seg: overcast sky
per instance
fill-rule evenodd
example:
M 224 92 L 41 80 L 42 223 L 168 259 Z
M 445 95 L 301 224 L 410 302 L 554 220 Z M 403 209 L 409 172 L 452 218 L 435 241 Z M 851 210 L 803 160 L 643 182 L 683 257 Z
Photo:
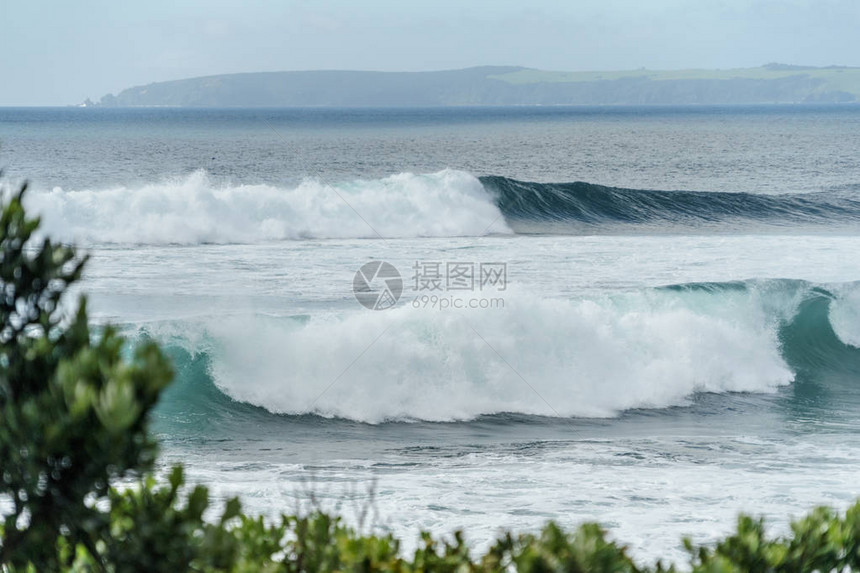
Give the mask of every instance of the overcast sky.
M 518 65 L 554 70 L 585 70 L 719 68 L 756 66 L 771 62 L 811 65 L 860 65 L 860 0 L 504 0 L 482 1 L 284 0 L 280 1 L 150 0 L 128 3 L 115 0 L 0 0 L 0 105 L 66 105 L 155 81 L 231 72 L 322 69 L 400 70 L 415 71 L 459 68 L 485 64 Z

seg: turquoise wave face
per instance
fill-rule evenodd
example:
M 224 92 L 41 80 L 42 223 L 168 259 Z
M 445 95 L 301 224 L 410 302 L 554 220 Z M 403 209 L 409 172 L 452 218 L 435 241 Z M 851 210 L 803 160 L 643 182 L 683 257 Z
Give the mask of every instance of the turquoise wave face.
M 860 201 L 854 188 L 814 193 L 773 195 L 721 192 L 665 191 L 615 188 L 583 182 L 561 183 L 532 183 L 496 176 L 480 177 L 484 186 L 497 196 L 497 203 L 512 228 L 519 232 L 613 232 L 625 227 L 644 229 L 651 227 L 660 232 L 673 232 L 694 227 L 704 230 L 762 229 L 775 227 L 795 229 L 799 226 L 810 227 L 839 224 L 855 227 L 860 224 Z
M 831 287 L 817 286 L 805 281 L 786 279 L 774 279 L 766 281 L 744 281 L 701 283 L 665 286 L 665 290 L 680 293 L 702 292 L 717 298 L 724 293 L 749 292 L 751 288 L 762 289 L 773 303 L 779 298 L 789 297 L 797 301 L 795 309 L 791 316 L 783 317 L 778 323 L 778 337 L 781 354 L 787 363 L 799 376 L 799 381 L 804 382 L 816 381 L 826 374 L 845 372 L 857 372 L 860 368 L 860 349 L 844 341 L 837 333 L 831 320 L 831 306 L 834 302 L 843 300 L 842 292 L 854 293 L 858 285 L 851 283 Z M 855 342 L 851 333 L 846 332 L 842 335 L 851 342 Z
M 138 329 L 138 337 L 161 339 L 175 365 L 176 379 L 158 407 L 158 423 L 169 435 L 194 435 L 209 428 L 259 425 L 286 418 L 320 423 L 333 418 L 352 422 L 421 421 L 467 422 L 487 417 L 609 417 L 643 409 L 658 412 L 695 404 L 701 395 L 776 396 L 779 407 L 792 410 L 853 409 L 859 406 L 856 372 L 860 371 L 860 333 L 853 319 L 860 285 L 853 283 L 822 286 L 798 280 L 776 279 L 674 285 L 597 300 L 578 300 L 492 313 L 494 318 L 470 319 L 481 329 L 502 341 L 504 327 L 521 332 L 512 359 L 537 391 L 553 400 L 554 410 L 542 412 L 527 393 L 516 394 L 522 382 L 508 381 L 497 359 L 482 363 L 480 353 L 461 346 L 454 323 L 418 313 L 402 318 L 389 313 L 391 328 L 402 330 L 388 351 L 371 355 L 331 393 L 319 392 L 331 381 L 319 367 L 309 367 L 332 353 L 348 353 L 351 340 L 381 314 L 356 313 L 337 318 L 334 331 L 306 316 L 264 320 L 235 330 L 233 325 L 175 322 Z M 285 357 L 266 351 L 253 360 L 244 345 L 264 348 L 283 345 Z M 548 328 L 561 329 L 548 338 L 540 334 Z M 416 368 L 421 358 L 429 360 L 425 369 Z M 447 362 L 445 370 L 432 370 L 440 362 Z

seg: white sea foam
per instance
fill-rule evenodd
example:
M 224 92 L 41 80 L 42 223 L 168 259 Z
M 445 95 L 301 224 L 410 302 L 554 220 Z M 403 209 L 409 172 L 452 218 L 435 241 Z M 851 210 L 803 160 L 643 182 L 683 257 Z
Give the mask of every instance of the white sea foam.
M 842 342 L 856 348 L 860 348 L 860 282 L 854 282 L 841 285 L 835 290 L 837 296 L 830 305 L 829 318 L 836 334 Z
M 254 404 L 276 413 L 297 414 L 314 413 L 375 423 L 391 419 L 462 420 L 485 414 L 508 412 L 553 416 L 611 416 L 629 408 L 683 406 L 694 392 L 770 392 L 794 379 L 781 356 L 773 316 L 753 293 L 723 293 L 721 305 L 702 305 L 697 293 L 642 293 L 619 298 L 575 301 L 535 300 L 508 292 L 504 310 L 437 312 L 406 307 L 381 312 L 359 311 L 341 316 L 316 316 L 303 322 L 261 316 L 226 317 L 203 324 L 211 361 L 211 376 L 222 391 L 237 400 Z
M 444 170 L 433 174 L 403 173 L 376 180 L 360 180 L 334 185 L 315 180 L 307 180 L 292 188 L 263 185 L 218 185 L 203 171 L 197 171 L 185 177 L 134 187 L 121 186 L 97 190 L 66 190 L 57 187 L 48 192 L 33 192 L 29 197 L 30 206 L 43 215 L 47 231 L 57 238 L 95 243 L 166 244 L 242 243 L 305 238 L 351 238 L 469 236 L 510 232 L 491 196 L 476 177 L 462 171 Z

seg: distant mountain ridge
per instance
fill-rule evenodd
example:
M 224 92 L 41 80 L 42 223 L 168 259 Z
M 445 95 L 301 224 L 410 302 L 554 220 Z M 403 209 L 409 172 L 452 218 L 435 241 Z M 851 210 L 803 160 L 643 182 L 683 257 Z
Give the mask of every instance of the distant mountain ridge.
M 153 83 L 129 88 L 117 94 L 103 96 L 98 105 L 125 107 L 148 106 L 210 107 L 373 106 L 558 105 L 588 105 L 830 103 L 860 102 L 860 67 L 809 67 L 780 64 L 770 64 L 761 67 L 720 70 L 557 72 L 510 66 L 486 66 L 456 70 L 423 72 L 325 71 L 300 71 L 227 74 Z

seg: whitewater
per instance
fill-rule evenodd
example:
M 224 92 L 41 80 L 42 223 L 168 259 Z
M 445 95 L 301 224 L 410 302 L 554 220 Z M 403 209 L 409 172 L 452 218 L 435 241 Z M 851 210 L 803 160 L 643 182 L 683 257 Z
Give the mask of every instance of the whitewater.
M 491 230 L 510 233 L 490 195 L 478 180 L 466 173 L 448 170 L 426 175 L 403 173 L 377 180 L 329 184 L 316 180 L 305 180 L 293 189 L 263 185 L 219 185 L 212 182 L 205 171 L 199 170 L 184 177 L 141 186 L 66 191 L 59 187 L 30 197 L 32 207 L 58 225 L 47 230 L 70 240 L 141 244 L 247 243 L 263 241 L 317 238 L 383 238 L 481 235 Z
M 860 494 L 856 478 L 860 444 L 860 241 L 860 111 L 854 107 L 787 106 L 778 108 L 607 108 L 400 110 L 0 110 L 1 159 L 11 179 L 30 178 L 27 205 L 42 215 L 46 234 L 79 244 L 92 257 L 82 286 L 98 324 L 116 323 L 133 343 L 156 339 L 172 359 L 177 377 L 159 404 L 154 421 L 166 463 L 184 462 L 192 479 L 206 483 L 220 498 L 239 494 L 250 511 L 271 515 L 318 503 L 354 518 L 370 503 L 373 527 L 413 540 L 419 528 L 442 534 L 466 527 L 472 545 L 483 548 L 502 528 L 534 530 L 550 518 L 567 525 L 598 520 L 645 562 L 661 556 L 683 560 L 682 534 L 704 543 L 729 530 L 738 511 L 767 515 L 778 530 L 817 503 L 843 508 Z M 355 297 L 356 272 L 372 261 L 386 261 L 401 276 L 392 308 L 368 311 Z

